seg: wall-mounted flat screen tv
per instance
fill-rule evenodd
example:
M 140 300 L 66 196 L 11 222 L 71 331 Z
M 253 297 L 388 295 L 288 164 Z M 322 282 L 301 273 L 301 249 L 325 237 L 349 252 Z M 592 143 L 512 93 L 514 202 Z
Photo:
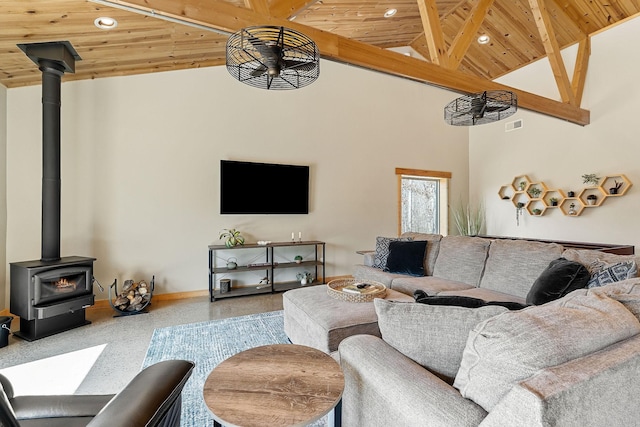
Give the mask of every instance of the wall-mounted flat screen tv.
M 309 214 L 309 166 L 220 160 L 220 214 Z

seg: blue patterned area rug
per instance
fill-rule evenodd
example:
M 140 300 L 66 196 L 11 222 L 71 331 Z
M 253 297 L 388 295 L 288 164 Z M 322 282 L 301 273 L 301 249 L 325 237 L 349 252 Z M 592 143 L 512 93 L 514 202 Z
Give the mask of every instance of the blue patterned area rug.
M 189 360 L 195 362 L 195 368 L 183 391 L 183 405 L 181 423 L 182 427 L 202 427 L 213 426 L 213 420 L 203 398 L 202 392 L 205 380 L 214 367 L 224 360 L 244 350 L 262 345 L 290 343 L 284 332 L 283 314 L 282 310 L 264 313 L 155 329 L 143 363 L 143 368 L 163 360 L 176 359 Z M 312 425 L 318 427 L 326 425 L 326 417 Z

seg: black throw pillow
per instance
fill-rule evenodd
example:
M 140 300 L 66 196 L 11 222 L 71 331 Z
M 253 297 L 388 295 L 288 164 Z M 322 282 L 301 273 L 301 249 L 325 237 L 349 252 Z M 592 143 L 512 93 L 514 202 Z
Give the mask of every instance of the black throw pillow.
M 575 290 L 587 287 L 590 276 L 588 269 L 582 264 L 562 258 L 551 261 L 549 265 L 536 280 L 527 295 L 526 302 L 533 305 L 540 305 L 559 298 Z
M 528 307 L 526 305 L 515 302 L 501 301 L 485 301 L 481 299 L 472 297 L 464 296 L 445 295 L 439 296 L 429 296 L 424 290 L 416 290 L 413 295 L 415 302 L 432 305 L 438 305 L 459 306 L 469 308 L 477 308 L 492 305 L 502 306 L 510 310 L 518 310 Z
M 389 243 L 389 253 L 384 271 L 386 272 L 404 274 L 415 276 L 424 276 L 424 263 L 427 245 L 427 241 L 393 241 Z

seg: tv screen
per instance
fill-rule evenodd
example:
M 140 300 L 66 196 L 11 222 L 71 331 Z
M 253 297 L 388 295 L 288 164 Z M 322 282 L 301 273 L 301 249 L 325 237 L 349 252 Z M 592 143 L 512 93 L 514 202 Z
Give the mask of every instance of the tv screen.
M 276 164 L 220 160 L 220 214 L 309 214 L 309 166 Z

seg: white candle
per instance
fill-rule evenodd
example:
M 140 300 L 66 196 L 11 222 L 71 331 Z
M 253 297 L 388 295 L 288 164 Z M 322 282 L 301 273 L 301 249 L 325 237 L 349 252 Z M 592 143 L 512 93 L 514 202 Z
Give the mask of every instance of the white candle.
M 294 232 L 292 232 L 291 237 L 291 238 L 293 241 L 295 237 L 294 236 Z
M 298 235 L 299 240 L 301 240 L 301 232 L 299 232 Z

